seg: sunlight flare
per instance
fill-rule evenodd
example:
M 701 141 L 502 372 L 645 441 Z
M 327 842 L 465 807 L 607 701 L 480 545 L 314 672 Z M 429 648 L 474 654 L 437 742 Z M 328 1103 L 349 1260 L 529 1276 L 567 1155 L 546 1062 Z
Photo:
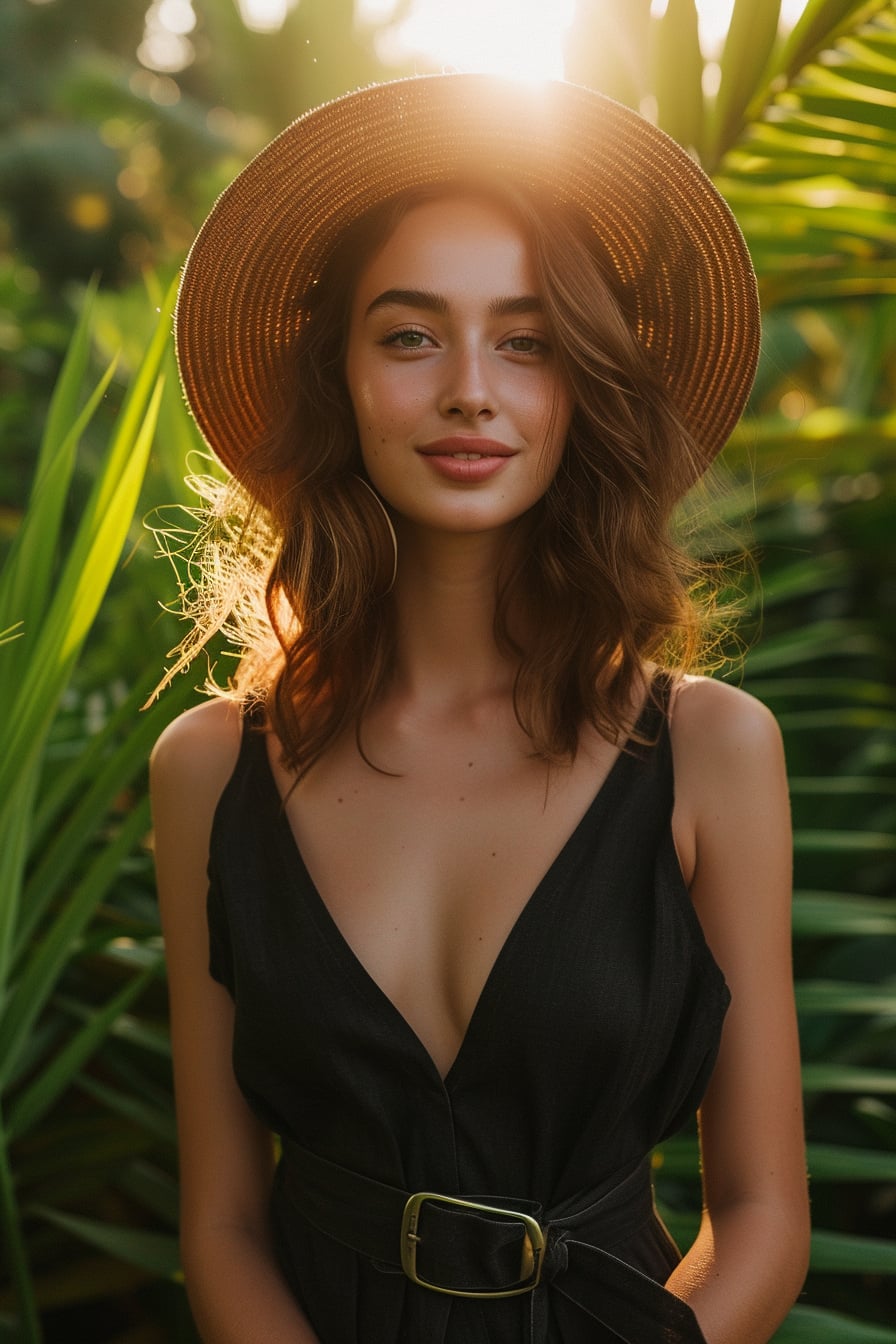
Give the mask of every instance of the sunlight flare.
M 379 48 L 383 60 L 407 59 L 408 55 L 419 55 L 446 68 L 470 72 L 481 71 L 534 80 L 563 76 L 563 40 L 574 13 L 575 0 L 556 0 L 548 6 L 543 0 L 456 0 L 449 6 L 438 0 L 416 0 L 407 18 L 384 33 Z M 382 0 L 359 0 L 359 17 L 371 21 L 376 13 L 383 14 Z
M 362 24 L 385 24 L 376 46 L 385 63 L 399 63 L 417 55 L 446 69 L 493 72 L 521 78 L 538 79 L 564 76 L 564 38 L 574 16 L 577 0 L 555 0 L 550 5 L 541 0 L 453 0 L 449 6 L 442 0 L 414 0 L 407 17 L 390 27 L 388 22 L 396 7 L 395 0 L 357 0 L 357 17 Z M 695 0 L 699 21 L 701 46 L 708 61 L 719 55 L 730 23 L 735 0 Z M 808 0 L 781 0 L 781 25 L 784 30 L 794 27 Z M 665 11 L 668 0 L 653 0 L 652 11 L 657 16 Z

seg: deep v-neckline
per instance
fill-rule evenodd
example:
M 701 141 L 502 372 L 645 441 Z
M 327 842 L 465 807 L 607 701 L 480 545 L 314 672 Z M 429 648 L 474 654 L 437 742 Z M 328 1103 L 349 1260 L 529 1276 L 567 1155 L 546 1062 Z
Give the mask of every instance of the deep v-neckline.
M 290 822 L 270 758 L 266 734 L 258 734 L 258 748 L 263 758 L 265 783 L 270 793 L 275 825 L 283 844 L 283 851 L 295 869 L 313 904 L 330 944 L 345 968 L 385 1008 L 402 1032 L 410 1036 L 417 1050 L 445 1089 L 457 1073 L 504 967 L 528 922 L 580 848 L 582 839 L 605 806 L 627 763 L 633 759 L 631 747 L 636 735 L 643 730 L 653 702 L 649 693 L 633 730 L 613 759 L 580 817 L 519 910 L 497 951 L 481 986 L 455 1055 L 444 1075 L 415 1028 L 378 982 L 343 932 L 308 869 L 297 837 Z

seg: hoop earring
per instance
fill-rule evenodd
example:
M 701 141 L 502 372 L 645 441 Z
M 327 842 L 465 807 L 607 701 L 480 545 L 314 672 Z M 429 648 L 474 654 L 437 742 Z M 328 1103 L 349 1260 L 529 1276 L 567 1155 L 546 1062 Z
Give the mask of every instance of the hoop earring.
M 398 558 L 398 547 L 397 536 L 391 519 L 381 498 L 368 481 L 358 474 L 354 474 L 354 478 L 362 484 L 379 506 L 386 523 L 392 543 L 393 553 L 393 561 L 392 574 L 389 582 L 383 592 L 382 596 L 386 596 L 393 588 L 397 578 Z

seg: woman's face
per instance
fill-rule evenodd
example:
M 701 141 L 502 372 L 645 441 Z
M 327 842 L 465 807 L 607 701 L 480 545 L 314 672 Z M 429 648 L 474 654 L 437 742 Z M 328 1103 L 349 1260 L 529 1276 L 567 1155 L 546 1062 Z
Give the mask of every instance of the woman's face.
M 347 383 L 358 427 L 363 460 L 372 483 L 401 519 L 438 531 L 481 532 L 505 527 L 540 500 L 560 464 L 572 411 L 572 399 L 553 349 L 528 244 L 515 218 L 487 200 L 472 196 L 448 196 L 412 208 L 362 270 L 352 303 L 346 362 Z

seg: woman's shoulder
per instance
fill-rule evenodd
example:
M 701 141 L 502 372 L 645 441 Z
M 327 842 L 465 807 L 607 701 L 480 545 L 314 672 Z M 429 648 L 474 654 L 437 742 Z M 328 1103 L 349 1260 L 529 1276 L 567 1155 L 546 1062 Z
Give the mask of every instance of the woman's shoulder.
M 743 690 L 728 683 L 704 676 L 685 675 L 673 687 L 670 704 L 670 728 L 674 742 L 683 748 L 694 747 L 705 753 L 724 755 L 752 750 L 766 751 L 775 749 L 780 743 L 780 731 L 774 715 L 762 702 Z
M 671 696 L 669 719 L 677 785 L 699 780 L 702 792 L 710 796 L 716 789 L 739 792 L 769 774 L 783 770 L 783 749 L 780 729 L 771 711 L 752 695 L 727 683 L 703 676 L 684 676 L 676 683 Z
M 699 737 L 706 747 L 708 737 L 722 750 L 741 747 L 751 742 L 769 742 L 780 737 L 777 722 L 769 709 L 752 695 L 728 683 L 704 676 L 684 675 L 674 684 L 670 704 L 670 725 L 673 733 L 681 740 Z
M 236 765 L 242 736 L 243 715 L 241 707 L 234 702 L 218 698 L 203 703 L 181 714 L 166 727 L 155 744 L 150 759 L 150 772 L 153 790 L 180 793 L 197 801 L 201 797 L 220 796 Z
M 717 890 L 726 889 L 723 878 L 738 853 L 747 865 L 746 850 L 759 847 L 783 853 L 787 845 L 789 809 L 787 779 L 781 734 L 773 715 L 761 702 L 739 688 L 708 678 L 687 676 L 676 683 L 671 697 L 669 723 L 673 759 L 675 803 L 674 832 L 681 868 L 690 886 L 701 857 L 704 873 L 714 871 Z

